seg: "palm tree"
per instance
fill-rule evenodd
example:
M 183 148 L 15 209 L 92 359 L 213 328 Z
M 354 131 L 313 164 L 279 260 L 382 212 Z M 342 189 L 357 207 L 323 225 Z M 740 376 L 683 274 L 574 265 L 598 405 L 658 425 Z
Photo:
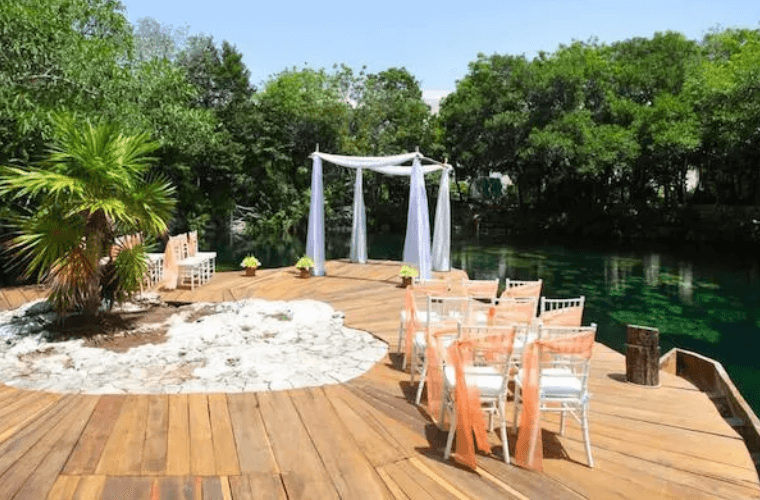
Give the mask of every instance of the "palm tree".
M 107 298 L 120 300 L 139 288 L 146 266 L 144 245 L 140 244 L 123 250 L 115 257 L 111 251 L 117 236 L 140 232 L 146 237 L 159 236 L 167 231 L 167 221 L 174 207 L 174 188 L 162 178 L 148 178 L 148 172 L 154 159 L 150 156 L 159 146 L 148 134 L 124 135 L 113 125 L 80 124 L 70 115 L 55 116 L 57 143 L 51 148 L 49 157 L 38 166 L 25 168 L 5 167 L 0 172 L 0 195 L 29 200 L 29 204 L 37 207 L 33 213 L 18 216 L 15 221 L 18 232 L 11 245 L 19 264 L 24 267 L 26 276 L 51 283 L 50 302 L 59 314 L 76 310 L 92 316 L 97 315 L 105 293 Z

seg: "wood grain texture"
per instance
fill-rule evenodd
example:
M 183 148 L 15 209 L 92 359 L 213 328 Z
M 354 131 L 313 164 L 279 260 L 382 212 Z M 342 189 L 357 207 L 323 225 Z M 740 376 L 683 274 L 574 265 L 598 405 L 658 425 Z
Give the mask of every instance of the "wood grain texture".
M 196 289 L 164 293 L 165 300 L 204 301 L 240 300 L 248 298 L 324 300 L 345 313 L 345 325 L 364 330 L 389 343 L 391 354 L 362 376 L 345 384 L 281 392 L 226 394 L 98 396 L 59 395 L 0 386 L 0 498 L 146 499 L 188 499 L 221 498 L 225 500 L 323 498 L 463 499 L 539 498 L 576 500 L 580 498 L 707 498 L 732 499 L 760 497 L 759 478 L 741 437 L 722 417 L 708 396 L 680 377 L 660 371 L 660 387 L 654 390 L 625 383 L 625 356 L 601 344 L 595 345 L 591 368 L 590 430 L 596 468 L 588 469 L 579 426 L 570 419 L 564 436 L 558 435 L 559 421 L 554 414 L 542 418 L 545 461 L 543 475 L 503 464 L 498 435 L 490 435 L 496 454 L 478 457 L 479 473 L 458 468 L 441 459 L 445 436 L 410 399 L 415 388 L 398 368 L 395 348 L 404 290 L 398 287 L 398 262 L 374 261 L 364 267 L 344 261 L 329 261 L 325 278 L 298 279 L 293 268 L 259 270 L 255 277 L 246 278 L 243 272 L 218 273 L 211 282 Z M 3 289 L 0 308 L 39 296 L 42 291 Z M 452 279 L 460 279 L 464 273 L 452 271 Z M 515 434 L 510 430 L 510 442 L 514 448 Z

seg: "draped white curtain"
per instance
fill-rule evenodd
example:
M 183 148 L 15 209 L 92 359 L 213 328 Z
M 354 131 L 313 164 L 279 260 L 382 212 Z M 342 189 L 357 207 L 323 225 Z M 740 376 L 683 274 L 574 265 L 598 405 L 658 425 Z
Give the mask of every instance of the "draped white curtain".
M 334 155 L 317 152 L 313 153 L 312 186 L 307 243 L 307 253 L 315 262 L 314 274 L 318 276 L 324 275 L 324 202 L 322 180 L 322 159 L 340 166 L 357 169 L 354 191 L 353 218 L 350 257 L 352 262 L 367 263 L 366 212 L 363 197 L 363 170 L 370 170 L 387 175 L 410 176 L 410 199 L 403 261 L 418 266 L 421 278 L 431 278 L 431 270 L 446 271 L 450 270 L 450 223 L 449 174 L 450 166 L 425 158 L 418 152 L 386 157 L 358 157 Z M 437 204 L 432 253 L 431 248 L 429 214 L 423 174 L 442 171 Z M 399 165 L 410 160 L 414 161 L 412 167 Z M 423 159 L 433 164 L 421 165 Z
M 366 222 L 366 212 L 363 197 L 363 180 L 362 168 L 356 169 L 356 177 L 354 193 L 352 234 L 351 243 L 350 259 L 352 262 L 367 263 Z
M 431 279 L 430 227 L 426 189 L 419 159 L 415 158 L 412 168 L 406 234 L 402 261 L 417 265 L 421 279 Z
M 445 169 L 441 173 L 435 216 L 433 241 L 432 250 L 432 268 L 437 271 L 450 271 L 450 245 L 451 237 L 450 230 L 451 226 L 450 207 L 450 185 L 449 170 Z
M 315 156 L 313 160 L 313 164 L 311 184 L 311 193 L 306 252 L 313 259 L 315 266 L 313 271 L 315 276 L 324 276 L 325 254 L 324 223 L 324 203 L 322 173 L 322 161 L 320 157 Z

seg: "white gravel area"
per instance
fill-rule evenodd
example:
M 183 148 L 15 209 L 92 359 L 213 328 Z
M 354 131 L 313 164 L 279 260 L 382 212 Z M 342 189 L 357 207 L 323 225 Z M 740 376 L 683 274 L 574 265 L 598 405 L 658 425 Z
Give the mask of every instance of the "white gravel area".
M 341 383 L 363 374 L 387 354 L 387 345 L 366 332 L 348 328 L 343 325 L 343 314 L 325 303 L 309 300 L 288 302 L 256 300 L 214 304 L 200 303 L 182 307 L 168 321 L 169 327 L 165 343 L 134 346 L 124 353 L 84 345 L 83 340 L 53 340 L 47 329 L 55 319 L 46 302 L 40 301 L 27 304 L 16 310 L 0 313 L 0 382 L 10 386 L 67 393 L 105 394 L 267 391 Z M 191 322 L 186 321 L 193 313 L 205 308 L 213 308 L 213 313 Z M 140 310 L 141 304 L 126 304 L 124 310 Z

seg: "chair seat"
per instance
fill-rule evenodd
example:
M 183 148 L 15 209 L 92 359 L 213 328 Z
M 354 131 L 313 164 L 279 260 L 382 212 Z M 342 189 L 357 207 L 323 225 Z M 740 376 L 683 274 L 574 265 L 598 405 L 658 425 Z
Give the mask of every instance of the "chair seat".
M 496 398 L 504 393 L 504 376 L 497 370 L 494 367 L 488 366 L 479 367 L 473 366 L 465 369 L 465 378 L 468 385 L 473 385 L 477 387 L 482 398 Z M 456 379 L 455 368 L 449 365 L 444 368 L 444 380 L 447 388 L 451 391 L 456 387 Z
M 574 375 L 570 369 L 566 368 L 549 368 L 542 371 L 540 394 L 541 398 L 558 398 L 579 397 L 582 393 L 582 383 L 580 379 Z M 522 368 L 514 380 L 517 385 L 522 386 L 522 382 L 524 375 Z

